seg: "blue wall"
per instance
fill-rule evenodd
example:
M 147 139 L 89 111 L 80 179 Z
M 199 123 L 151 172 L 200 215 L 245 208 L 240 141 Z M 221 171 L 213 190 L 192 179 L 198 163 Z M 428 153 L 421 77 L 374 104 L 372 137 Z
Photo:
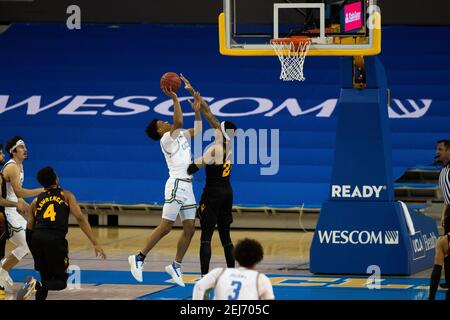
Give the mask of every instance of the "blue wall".
M 168 100 L 159 89 L 159 78 L 166 71 L 180 72 L 188 76 L 203 96 L 212 98 L 211 105 L 230 98 L 255 97 L 265 100 L 265 111 L 249 116 L 235 115 L 256 110 L 258 103 L 252 100 L 231 103 L 220 109 L 242 129 L 255 128 L 280 129 L 280 171 L 274 176 L 260 176 L 261 165 L 234 165 L 232 176 L 236 204 L 264 204 L 285 205 L 320 204 L 327 196 L 332 164 L 336 124 L 334 104 L 339 95 L 339 57 L 311 57 L 306 59 L 305 83 L 285 83 L 279 80 L 279 63 L 277 57 L 225 57 L 218 54 L 217 27 L 208 25 L 124 25 L 117 27 L 102 25 L 83 26 L 80 31 L 68 31 L 64 25 L 18 24 L 0 36 L 0 142 L 18 134 L 25 137 L 29 151 L 29 158 L 25 164 L 26 176 L 24 187 L 36 186 L 35 173 L 41 166 L 52 165 L 58 172 L 63 186 L 74 191 L 80 201 L 127 203 L 162 203 L 164 185 L 168 172 L 159 146 L 144 135 L 145 126 L 155 116 L 170 121 L 171 117 L 160 114 L 161 104 Z M 390 122 L 393 142 L 393 163 L 394 177 L 399 176 L 408 167 L 431 164 L 436 140 L 450 137 L 450 41 L 450 27 L 384 27 L 382 60 L 385 65 L 392 97 Z M 87 103 L 100 105 L 69 111 L 70 103 L 81 96 L 98 96 Z M 139 105 L 139 113 L 126 115 L 133 110 L 117 106 L 124 97 Z M 270 112 L 287 100 L 293 109 L 297 101 L 301 109 L 283 110 L 270 116 Z M 198 200 L 203 186 L 204 175 L 200 172 L 195 181 L 195 189 Z M 327 115 L 324 109 L 312 109 L 326 101 L 332 113 Z M 33 96 L 34 102 L 11 109 L 14 105 Z M 41 111 L 30 108 L 40 98 Z M 185 127 L 193 122 L 193 116 L 185 116 Z M 185 101 L 182 108 L 188 113 L 189 107 Z M 53 107 L 42 108 L 58 100 Z M 179 97 L 185 96 L 185 90 L 180 90 Z

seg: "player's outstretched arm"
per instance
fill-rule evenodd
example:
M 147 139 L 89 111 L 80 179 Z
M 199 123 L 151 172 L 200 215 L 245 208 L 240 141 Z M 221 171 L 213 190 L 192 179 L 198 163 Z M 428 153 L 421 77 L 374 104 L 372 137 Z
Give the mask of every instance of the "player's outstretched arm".
M 211 126 L 212 128 L 216 129 L 220 128 L 220 124 L 216 117 L 213 115 L 208 104 L 207 103 L 202 97 L 200 100 L 200 109 L 204 114 L 207 120 Z M 185 89 L 189 91 L 193 97 L 196 91 L 193 87 L 189 80 L 186 78 L 181 74 L 180 73 L 180 78 L 182 79 L 185 84 Z
M 213 129 L 220 129 L 220 123 L 211 111 L 209 107 L 209 106 L 203 98 L 201 101 L 201 106 L 200 110 L 204 113 L 205 117 Z
M 162 91 L 173 100 L 174 107 L 173 120 L 173 124 L 171 128 L 170 134 L 172 138 L 174 138 L 178 135 L 179 129 L 183 128 L 183 115 L 180 104 L 178 98 L 178 96 L 172 91 L 166 88 L 162 88 Z
M 22 187 L 20 180 L 20 171 L 18 166 L 13 164 L 7 166 L 4 171 L 4 177 L 9 178 L 6 180 L 9 180 L 14 192 L 18 198 L 27 198 L 34 197 L 38 195 L 45 190 L 42 188 L 30 189 L 26 189 Z
M 180 74 L 180 78 L 181 78 L 185 85 L 185 89 L 190 92 L 190 93 L 194 98 L 194 95 L 196 91 L 193 87 L 189 80 L 182 74 Z
M 188 129 L 189 137 L 190 138 L 195 136 L 201 133 L 203 128 L 202 127 L 202 120 L 200 110 L 200 104 L 201 96 L 199 92 L 194 92 L 193 97 L 194 97 L 194 101 L 193 103 L 190 99 L 188 101 L 195 113 L 194 128 L 192 128 Z
M 64 192 L 68 201 L 70 209 L 70 213 L 75 217 L 81 229 L 91 242 L 94 247 L 95 253 L 97 257 L 101 257 L 102 259 L 106 259 L 106 255 L 103 250 L 101 246 L 97 241 L 95 236 L 92 231 L 91 227 L 88 221 L 82 212 L 80 208 L 74 195 L 69 191 L 65 190 Z

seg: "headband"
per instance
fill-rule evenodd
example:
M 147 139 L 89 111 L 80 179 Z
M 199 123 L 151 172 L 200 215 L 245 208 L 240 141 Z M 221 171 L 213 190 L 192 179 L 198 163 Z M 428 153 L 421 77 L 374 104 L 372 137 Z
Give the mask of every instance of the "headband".
M 9 153 L 12 154 L 14 150 L 18 147 L 22 145 L 25 145 L 25 142 L 22 140 L 18 140 L 14 146 L 9 150 Z

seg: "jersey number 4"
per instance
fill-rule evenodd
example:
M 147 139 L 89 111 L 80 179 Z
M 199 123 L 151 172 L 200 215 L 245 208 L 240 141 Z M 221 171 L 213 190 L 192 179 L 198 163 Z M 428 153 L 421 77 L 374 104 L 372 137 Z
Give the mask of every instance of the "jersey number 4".
M 56 213 L 54 209 L 54 204 L 50 204 L 46 210 L 43 216 L 44 219 L 46 219 L 50 218 L 50 221 L 55 221 Z

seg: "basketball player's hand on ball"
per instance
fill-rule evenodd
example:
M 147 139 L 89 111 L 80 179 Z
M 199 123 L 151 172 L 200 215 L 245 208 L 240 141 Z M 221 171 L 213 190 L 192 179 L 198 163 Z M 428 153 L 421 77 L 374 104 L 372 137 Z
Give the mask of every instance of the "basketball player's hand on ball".
M 95 245 L 94 248 L 96 257 L 100 257 L 104 260 L 106 259 L 106 255 L 103 250 L 101 246 L 98 244 L 99 245 Z
M 177 98 L 177 97 L 176 93 L 175 93 L 169 89 L 168 88 L 164 88 L 163 86 L 162 90 L 164 94 L 172 98 L 173 99 Z

